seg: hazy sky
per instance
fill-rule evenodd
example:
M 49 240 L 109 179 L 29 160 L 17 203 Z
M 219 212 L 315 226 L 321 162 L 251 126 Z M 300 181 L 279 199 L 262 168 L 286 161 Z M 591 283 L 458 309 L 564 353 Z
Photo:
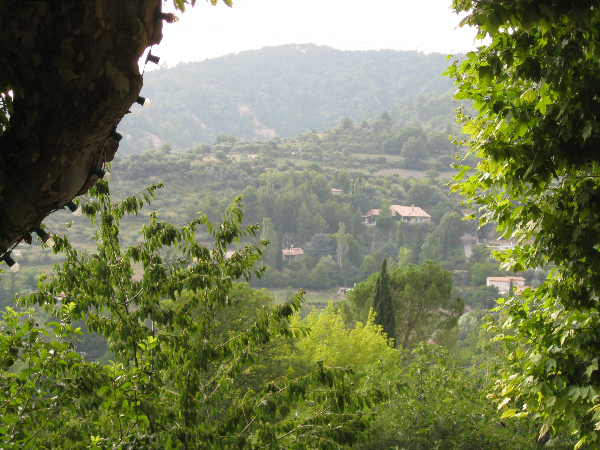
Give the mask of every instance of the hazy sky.
M 342 49 L 359 50 L 387 48 L 391 49 L 451 53 L 468 50 L 474 48 L 474 30 L 468 28 L 458 29 L 459 17 L 450 11 L 451 0 L 260 0 L 234 0 L 233 8 L 228 8 L 221 0 L 216 7 L 203 0 L 198 0 L 196 6 L 179 15 L 180 22 L 172 24 L 165 23 L 163 42 L 153 49 L 153 54 L 161 57 L 161 62 L 173 66 L 182 61 L 198 61 L 244 50 L 293 43 L 314 43 Z M 164 11 L 174 11 L 170 0 L 164 6 Z

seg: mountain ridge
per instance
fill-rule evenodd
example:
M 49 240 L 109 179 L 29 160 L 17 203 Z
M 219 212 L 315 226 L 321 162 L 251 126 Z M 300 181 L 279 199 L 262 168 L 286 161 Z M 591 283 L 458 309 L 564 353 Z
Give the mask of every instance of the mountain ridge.
M 342 117 L 348 116 L 356 121 L 374 117 L 383 110 L 402 109 L 420 94 L 448 97 L 453 83 L 440 75 L 449 64 L 445 55 L 434 53 L 428 55 L 414 51 L 375 50 L 365 51 L 344 51 L 313 44 L 293 44 L 241 52 L 199 62 L 181 63 L 174 67 L 146 73 L 142 95 L 153 99 L 153 108 L 149 110 L 134 109 L 121 123 L 119 130 L 125 137 L 122 147 L 125 153 L 137 153 L 145 149 L 160 146 L 159 142 L 170 142 L 177 148 L 189 148 L 204 143 L 212 143 L 217 135 L 226 134 L 247 140 L 266 139 L 274 136 L 289 137 L 315 129 L 321 131 L 335 126 Z

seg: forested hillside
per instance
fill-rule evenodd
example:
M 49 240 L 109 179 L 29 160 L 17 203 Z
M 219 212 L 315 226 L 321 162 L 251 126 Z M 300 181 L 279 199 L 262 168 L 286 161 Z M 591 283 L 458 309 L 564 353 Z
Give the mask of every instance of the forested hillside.
M 218 134 L 232 134 L 244 140 L 267 139 L 276 136 L 288 138 L 314 129 L 320 131 L 333 127 L 346 115 L 357 122 L 373 118 L 383 110 L 387 110 L 404 124 L 428 125 L 443 128 L 454 123 L 455 104 L 451 101 L 452 82 L 441 75 L 449 63 L 444 54 L 434 53 L 427 55 L 414 51 L 343 51 L 311 44 L 302 44 L 266 48 L 233 54 L 206 61 L 183 64 L 145 74 L 142 95 L 152 99 L 153 107 L 149 110 L 133 109 L 118 127 L 125 137 L 120 153 L 136 153 L 148 148 L 158 148 L 162 142 L 170 142 L 177 148 L 186 148 L 214 141 Z
M 534 418 L 504 422 L 486 396 L 494 381 L 503 349 L 480 327 L 500 294 L 495 286 L 485 286 L 487 275 L 505 275 L 485 245 L 474 245 L 468 258 L 460 238 L 466 231 L 475 234 L 476 221 L 462 221 L 458 196 L 448 190 L 449 156 L 457 150 L 439 130 L 395 125 L 386 111 L 370 122 L 356 125 L 347 116 L 334 128 L 323 133 L 304 133 L 295 138 L 248 142 L 221 134 L 213 144 L 175 151 L 170 146 L 115 158 L 110 182 L 101 181 L 81 203 L 87 214 L 98 212 L 95 223 L 61 210 L 43 224 L 65 254 L 36 244 L 19 246 L 14 255 L 24 270 L 3 275 L 0 306 L 11 306 L 13 292 L 26 294 L 36 289 L 35 275 L 56 263 L 52 277 L 28 298 L 21 298 L 20 306 L 45 305 L 37 314 L 11 313 L 9 333 L 17 336 L 49 332 L 56 341 L 52 350 L 70 366 L 54 369 L 49 351 L 23 353 L 28 359 L 5 364 L 16 374 L 38 374 L 25 367 L 36 364 L 47 381 L 38 392 L 16 390 L 17 382 L 7 377 L 4 385 L 17 391 L 15 403 L 30 396 L 51 405 L 98 404 L 99 415 L 90 415 L 85 408 L 69 408 L 33 437 L 39 441 L 64 435 L 66 449 L 87 438 L 81 430 L 93 429 L 97 440 L 122 439 L 112 417 L 117 414 L 161 442 L 186 439 L 201 443 L 212 438 L 211 430 L 220 426 L 219 448 L 245 448 L 244 432 L 259 443 L 273 435 L 279 442 L 308 442 L 303 448 L 431 448 L 432 442 L 449 449 L 493 448 L 535 450 L 539 431 Z M 385 331 L 378 320 L 377 287 L 386 272 L 396 325 Z M 45 410 L 32 406 L 0 418 L 18 431 L 37 426 Z M 412 223 L 391 217 L 391 204 L 415 204 L 428 210 L 432 221 Z M 98 380 L 92 389 L 78 388 L 53 397 L 48 396 L 84 367 L 86 377 Z M 116 201 L 162 179 L 167 187 L 149 192 L 156 195 L 149 220 L 143 198 Z M 211 391 L 210 396 L 193 398 L 179 367 L 193 367 L 194 389 Z M 322 403 L 334 397 L 336 412 L 313 424 Z M 293 245 L 304 249 L 301 260 L 283 261 L 282 250 Z M 568 450 L 573 440 L 562 434 L 544 448 Z M 365 225 L 363 214 L 373 208 L 383 209 L 375 225 Z M 538 285 L 547 273 L 530 270 L 525 275 L 528 284 Z M 304 308 L 293 291 L 309 290 Z M 124 435 L 137 439 L 138 429 L 131 426 Z M 208 222 L 226 216 L 226 223 L 212 227 Z M 188 414 L 185 427 L 177 422 L 177 414 Z M 249 283 L 231 283 L 237 277 L 250 276 Z M 239 204 L 230 205 L 241 192 L 243 211 Z M 339 287 L 355 287 L 336 297 Z M 135 344 L 122 346 L 121 334 Z M 4 440 L 20 442 L 16 433 Z M 324 439 L 336 439 L 333 446 L 323 444 Z M 161 413 L 148 406 L 160 403 Z M 144 370 L 140 378 L 135 358 Z M 116 366 L 107 361 L 127 361 Z
M 158 191 L 154 205 L 160 218 L 176 223 L 186 223 L 203 213 L 211 220 L 218 220 L 238 194 L 243 196 L 244 224 L 260 224 L 260 238 L 271 241 L 260 262 L 269 267 L 261 279 L 251 279 L 252 286 L 283 290 L 289 286 L 295 289 L 332 290 L 363 281 L 379 270 L 384 255 L 388 256 L 390 269 L 431 260 L 438 261 L 443 269 L 456 271 L 455 291 L 473 308 L 491 308 L 498 291 L 485 289 L 486 277 L 503 275 L 498 263 L 492 261 L 485 246 L 474 246 L 470 258 L 465 252 L 460 237 L 466 232 L 476 236 L 476 221 L 463 222 L 459 196 L 450 193 L 448 181 L 457 171 L 451 167 L 455 154 L 465 150 L 452 144 L 446 132 L 395 123 L 385 110 L 369 122 L 357 124 L 345 116 L 335 128 L 319 133 L 303 133 L 291 139 L 276 138 L 252 142 L 238 140 L 234 135 L 219 135 L 212 145 L 205 144 L 182 150 L 175 150 L 168 144 L 162 144 L 158 150 L 147 150 L 142 153 L 116 157 L 112 167 L 111 192 L 118 199 L 144 188 L 149 183 L 164 181 L 166 187 Z M 34 284 L 26 269 L 48 267 L 58 260 L 38 246 L 21 245 L 18 250 L 25 275 L 9 278 L 16 285 L 0 292 L 0 304 L 8 304 L 12 292 L 25 291 Z M 429 223 L 405 223 L 383 215 L 378 218 L 376 226 L 366 225 L 363 215 L 372 209 L 385 209 L 392 205 L 416 205 L 432 216 Z M 64 230 L 78 246 L 87 247 L 94 243 L 93 228 L 84 218 L 78 218 L 69 230 Z M 123 223 L 119 237 L 131 246 L 142 242 L 140 216 Z M 305 250 L 301 262 L 282 263 L 278 258 L 283 249 L 291 246 Z M 61 233 L 61 222 L 69 219 L 68 213 L 58 213 L 44 223 L 55 233 Z M 532 270 L 526 274 L 528 283 L 537 283 L 546 275 Z M 344 249 L 338 246 L 339 239 L 345 242 Z
M 5 391 L 15 390 L 15 405 L 30 397 L 49 407 L 93 404 L 100 415 L 89 415 L 85 407 L 72 409 L 40 427 L 44 407 L 8 408 L 0 418 L 13 433 L 4 440 L 20 444 L 32 427 L 36 441 L 65 439 L 67 449 L 86 439 L 81 430 L 93 430 L 92 440 L 145 440 L 147 435 L 169 448 L 170 442 L 209 442 L 218 426 L 220 448 L 245 448 L 245 434 L 254 442 L 290 442 L 290 448 L 432 448 L 462 448 L 535 449 L 540 429 L 534 417 L 504 423 L 487 396 L 504 363 L 503 350 L 480 325 L 499 315 L 490 311 L 498 298 L 511 296 L 486 282 L 488 277 L 511 276 L 491 256 L 489 237 L 494 242 L 493 224 L 478 229 L 447 182 L 457 171 L 452 162 L 475 165 L 479 161 L 448 135 L 457 131 L 450 112 L 455 106 L 441 95 L 420 93 L 356 121 L 353 112 L 338 118 L 329 129 L 255 141 L 240 139 L 241 134 L 219 134 L 209 142 L 177 149 L 178 128 L 174 126 L 171 140 L 137 153 L 126 139 L 114 161 L 107 175 L 84 198 L 75 200 L 89 217 L 73 217 L 65 209 L 48 218 L 42 226 L 57 242 L 52 250 L 46 245 L 19 245 L 13 253 L 23 270 L 4 274 L 0 292 L 0 307 L 13 306 L 13 294 L 24 294 L 17 306 L 43 306 L 43 310 L 7 313 L 7 336 L 26 336 L 4 351 L 27 355 L 20 360 L 6 358 Z M 68 368 L 55 367 L 51 351 L 30 352 L 22 347 L 30 335 L 51 333 L 53 349 Z M 427 220 L 408 221 L 392 215 L 391 204 L 426 210 Z M 529 268 L 521 280 L 533 288 L 546 280 L 547 268 Z M 543 436 L 547 448 L 563 450 L 573 446 L 571 437 L 559 432 L 556 437 Z M 58 393 L 82 369 L 95 384 Z M 40 390 L 18 391 L 19 377 L 32 379 L 40 372 L 45 380 Z M 315 422 L 323 403 L 336 398 L 335 413 Z M 121 432 L 112 416 L 138 425 Z M 172 418 L 185 416 L 184 426 Z M 302 258 L 286 258 L 299 251 Z M 196 394 L 210 388 L 210 396 Z M 157 404 L 167 413 L 155 413 Z M 187 374 L 178 368 L 193 367 Z M 147 214 L 146 202 L 155 212 Z
M 62 448 L 340 450 L 422 449 L 471 450 L 600 450 L 600 308 L 600 207 L 600 130 L 598 93 L 600 12 L 594 2 L 553 2 L 551 6 L 513 0 L 456 1 L 452 7 L 485 43 L 446 70 L 456 81 L 455 102 L 472 102 L 473 112 L 459 108 L 457 130 L 443 80 L 430 77 L 440 56 L 403 52 L 341 52 L 313 46 L 271 48 L 155 73 L 155 109 L 136 125 L 132 116 L 118 127 L 127 136 L 115 157 L 119 139 L 113 128 L 123 112 L 86 127 L 81 102 L 97 111 L 130 107 L 140 91 L 132 84 L 123 96 L 126 77 L 103 56 L 123 41 L 109 34 L 125 20 L 113 21 L 104 1 L 79 10 L 73 1 L 48 10 L 45 2 L 13 2 L 5 8 L 8 27 L 0 27 L 0 59 L 8 69 L 0 77 L 0 131 L 19 137 L 18 162 L 4 161 L 0 193 L 20 201 L 12 208 L 35 212 L 36 221 L 0 218 L 4 230 L 19 231 L 19 240 L 0 260 L 0 449 Z M 41 84 L 60 94 L 58 103 L 12 83 L 11 71 L 34 40 L 59 48 L 63 56 L 28 52 L 27 73 L 55 68 L 66 84 L 37 72 Z M 89 55 L 113 83 L 101 87 L 68 70 L 70 57 L 86 63 Z M 105 132 L 100 148 L 107 159 L 70 158 L 74 145 Z M 67 40 L 46 39 L 38 31 L 56 24 L 51 17 L 66 19 Z M 146 24 L 177 20 L 151 1 Z M 37 105 L 73 104 L 68 117 L 41 111 Z M 55 166 L 14 182 L 20 171 L 37 163 Z M 49 213 L 36 202 L 48 193 L 61 199 Z M 61 184 L 85 177 L 89 181 L 77 195 Z M 31 123 L 52 124 L 61 124 L 43 137 Z M 60 88 L 73 86 L 98 89 L 94 97 Z M 85 53 L 70 52 L 77 35 L 83 36 Z M 72 141 L 62 153 L 40 143 L 62 146 L 65 135 Z M 28 179 L 46 184 L 28 196 Z M 106 48 L 93 51 L 90 35 Z M 14 35 L 16 19 L 24 35 Z M 190 68 L 190 78 L 176 77 Z

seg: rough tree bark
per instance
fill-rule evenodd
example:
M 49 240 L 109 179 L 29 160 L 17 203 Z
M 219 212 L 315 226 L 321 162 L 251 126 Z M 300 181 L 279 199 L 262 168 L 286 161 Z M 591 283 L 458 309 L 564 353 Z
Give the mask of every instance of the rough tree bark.
M 65 1 L 15 1 L 8 4 L 8 16 L 0 18 L 0 32 L 16 46 L 12 50 L 21 56 L 12 60 L 10 66 L 19 85 L 14 94 L 14 109 L 10 119 L 10 126 L 0 137 L 0 255 L 21 238 L 30 239 L 29 234 L 46 216 L 89 188 L 97 178 L 89 174 L 92 168 L 112 159 L 119 143 L 108 136 L 137 98 L 142 87 L 142 77 L 139 72 L 138 61 L 147 47 L 159 43 L 162 37 L 161 0 L 69 0 Z

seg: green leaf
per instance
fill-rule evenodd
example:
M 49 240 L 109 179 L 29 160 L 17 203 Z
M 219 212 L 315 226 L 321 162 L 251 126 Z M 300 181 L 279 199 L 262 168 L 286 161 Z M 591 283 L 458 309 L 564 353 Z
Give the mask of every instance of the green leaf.
M 510 397 L 506 397 L 500 402 L 497 408 L 498 411 L 509 402 L 510 402 L 511 398 Z
M 583 436 L 576 444 L 575 443 L 574 450 L 577 450 L 582 447 L 582 446 L 587 440 L 587 436 Z
M 585 126 L 582 132 L 582 136 L 584 140 L 585 140 L 590 137 L 591 133 L 592 133 L 593 127 L 591 122 L 588 122 Z
M 533 102 L 537 97 L 537 93 L 532 89 L 529 89 L 523 93 L 520 97 L 524 102 L 529 103 Z
M 515 409 L 508 409 L 510 410 L 506 410 L 500 417 L 501 418 L 507 418 L 512 417 L 516 414 L 517 410 Z

